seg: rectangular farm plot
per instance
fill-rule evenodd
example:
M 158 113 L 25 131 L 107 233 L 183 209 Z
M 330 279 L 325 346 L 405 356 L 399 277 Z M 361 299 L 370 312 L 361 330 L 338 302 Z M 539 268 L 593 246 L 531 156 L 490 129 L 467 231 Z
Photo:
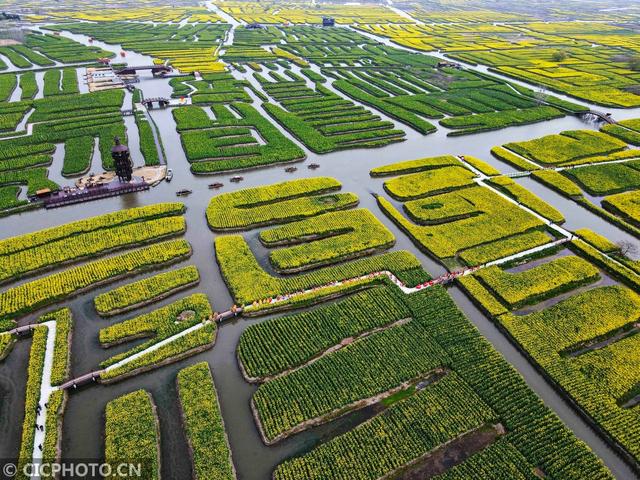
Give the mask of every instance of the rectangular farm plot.
M 505 147 L 519 154 L 528 159 L 545 164 L 556 165 L 569 165 L 577 161 L 590 157 L 601 156 L 627 149 L 627 143 L 600 132 L 581 130 L 575 131 L 564 131 L 557 135 L 550 135 L 529 141 L 505 144 Z
M 115 469 L 125 458 L 134 463 L 138 463 L 143 466 L 143 476 L 150 479 L 160 478 L 161 463 L 160 458 L 160 430 L 155 406 L 152 395 L 142 389 L 117 398 L 108 403 L 105 410 L 105 461 Z
M 229 105 L 211 105 L 215 120 L 211 120 L 199 107 L 192 106 L 184 107 L 174 110 L 178 128 L 181 133 L 181 141 L 188 159 L 192 163 L 191 168 L 192 173 L 200 174 L 262 166 L 276 163 L 289 162 L 304 159 L 305 153 L 251 106 L 243 103 L 236 103 Z M 238 113 L 239 119 L 233 115 L 229 108 Z
M 319 84 L 315 85 L 315 90 L 308 88 L 304 82 L 288 81 L 271 82 L 256 74 L 264 90 L 283 106 L 268 102 L 263 106 L 273 118 L 300 140 L 311 150 L 318 153 L 325 153 L 346 148 L 375 147 L 402 140 L 405 132 L 393 128 L 393 124 L 382 120 L 370 112 L 358 109 L 358 122 L 352 123 L 348 117 L 335 117 L 331 124 L 319 125 L 312 124 L 319 114 L 351 109 L 357 106 L 350 101 L 342 98 Z
M 555 381 L 559 383 L 605 432 L 621 445 L 637 460 L 640 456 L 638 439 L 640 435 L 638 411 L 635 406 L 639 392 L 640 376 L 638 353 L 637 323 L 640 316 L 640 296 L 628 289 L 618 285 L 593 289 L 573 296 L 545 310 L 524 316 L 502 315 L 499 320 L 516 340 Z
M 492 266 L 478 271 L 475 275 L 484 285 L 504 303 L 512 309 L 518 308 L 524 305 L 533 304 L 588 283 L 594 282 L 600 278 L 599 270 L 582 258 L 574 256 L 568 256 L 557 259 L 518 273 L 511 273 L 503 270 L 497 266 Z
M 640 188 L 640 162 L 632 161 L 633 162 L 611 164 L 609 165 L 604 164 L 588 166 L 572 169 L 567 171 L 567 175 L 571 177 L 590 194 L 595 195 L 609 195 L 626 191 Z
M 408 174 L 385 181 L 384 186 L 385 190 L 395 199 L 404 201 L 437 194 L 464 187 L 474 185 L 473 179 L 476 175 L 469 170 L 460 166 L 452 166 L 435 169 L 432 169 L 420 172 Z
M 260 240 L 266 247 L 280 247 L 269 254 L 270 262 L 277 271 L 285 273 L 293 273 L 385 250 L 394 245 L 395 239 L 392 233 L 373 215 L 368 210 L 361 209 L 349 211 L 332 212 L 260 232 Z
M 437 225 L 417 225 L 408 220 L 386 199 L 379 197 L 378 202 L 385 213 L 399 225 L 423 247 L 438 258 L 443 259 L 455 257 L 459 252 L 466 249 L 534 230 L 541 230 L 544 226 L 543 222 L 490 190 L 479 186 L 433 196 L 426 199 L 407 202 L 407 211 L 416 212 L 424 205 L 441 204 L 445 207 L 450 200 L 461 208 L 456 212 L 449 208 L 451 222 L 442 217 Z M 470 216 L 468 204 L 472 204 L 477 211 Z
M 607 196 L 602 201 L 602 206 L 613 213 L 619 215 L 624 219 L 640 227 L 640 191 L 634 189 L 634 191 Z
M 358 197 L 351 193 L 338 193 L 341 187 L 340 181 L 325 176 L 277 183 L 272 185 L 246 189 L 213 197 L 208 206 L 206 214 L 209 225 L 213 230 L 243 230 L 266 225 L 283 223 L 306 218 L 330 211 L 340 210 L 357 205 Z

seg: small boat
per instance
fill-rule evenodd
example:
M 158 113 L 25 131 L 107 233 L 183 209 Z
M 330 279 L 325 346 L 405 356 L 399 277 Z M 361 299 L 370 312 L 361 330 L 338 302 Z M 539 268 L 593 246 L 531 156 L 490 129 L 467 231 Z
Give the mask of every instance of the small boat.
M 285 167 L 285 172 L 289 173 L 293 173 L 293 172 L 297 171 L 297 167 L 287 167 L 286 169 Z
M 314 170 L 320 167 L 320 165 L 316 163 L 312 163 L 307 166 L 308 169 Z
M 171 181 L 173 177 L 173 173 L 172 169 L 167 169 L 166 175 L 165 178 L 166 181 L 169 182 Z
M 220 182 L 216 182 L 208 185 L 209 189 L 217 189 L 223 187 L 224 184 Z
M 182 190 L 178 190 L 176 193 L 177 196 L 187 196 L 191 194 L 192 192 L 192 190 L 186 189 L 180 189 Z
M 238 183 L 242 181 L 245 178 L 241 176 L 235 176 L 231 178 L 230 181 L 234 183 Z

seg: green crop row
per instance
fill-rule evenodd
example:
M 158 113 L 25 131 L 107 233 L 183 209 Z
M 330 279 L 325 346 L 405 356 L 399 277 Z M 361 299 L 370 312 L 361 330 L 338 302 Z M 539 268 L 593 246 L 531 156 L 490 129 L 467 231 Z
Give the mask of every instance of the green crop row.
M 160 430 L 156 411 L 156 407 L 150 394 L 143 390 L 138 390 L 109 401 L 105 410 L 105 462 L 111 466 L 114 472 L 124 461 L 142 466 L 141 478 L 148 480 L 159 479 L 161 467 L 160 448 Z
M 183 259 L 191 254 L 191 246 L 184 240 L 177 240 L 169 242 L 164 242 L 113 257 L 95 261 L 19 285 L 0 293 L 0 318 L 5 319 L 18 317 L 100 285 L 112 282 L 122 278 Z
M 321 309 L 273 319 L 252 326 L 244 331 L 238 344 L 238 357 L 242 363 L 245 373 L 252 378 L 271 376 L 301 365 L 321 354 L 329 348 L 337 345 L 346 338 L 359 336 L 366 332 L 388 325 L 396 321 L 410 317 L 410 313 L 400 301 L 392 288 L 375 288 L 370 290 L 358 293 L 338 303 L 329 305 Z
M 251 188 L 223 194 L 213 197 L 208 205 L 206 213 L 209 226 L 215 230 L 231 230 L 244 229 L 302 219 L 322 213 L 351 207 L 357 204 L 358 200 L 354 194 L 329 193 L 340 189 L 341 185 L 337 180 L 327 177 L 312 178 L 283 182 L 267 186 Z
M 156 145 L 151 126 L 143 114 L 135 113 L 135 121 L 138 128 L 140 143 L 140 148 L 146 166 L 152 166 L 159 165 L 160 161 Z
M 7 57 L 12 64 L 19 69 L 29 68 L 33 66 L 31 63 L 16 51 L 9 46 L 0 47 L 0 53 Z
M 491 154 L 499 160 L 503 161 L 514 167 L 518 170 L 525 171 L 530 171 L 539 170 L 541 167 L 523 158 L 504 148 L 496 146 L 491 149 Z
M 8 356 L 17 340 L 16 336 L 12 334 L 6 333 L 0 333 L 0 363 Z M 4 325 L 4 324 L 0 326 L 0 330 L 4 330 L 5 326 L 9 328 L 13 328 L 13 325 Z
M 370 171 L 371 177 L 388 176 L 420 172 L 432 169 L 436 169 L 451 166 L 460 166 L 460 161 L 452 155 L 443 155 L 445 156 L 430 157 L 414 160 L 395 163 L 375 168 Z
M 60 462 L 61 452 L 62 426 L 62 420 L 66 403 L 67 392 L 63 390 L 55 390 L 50 394 L 48 402 L 47 415 L 45 422 L 45 438 L 43 443 L 42 458 L 46 462 Z M 53 475 L 48 476 L 44 473 L 41 478 L 54 478 Z
M 181 370 L 177 376 L 177 387 L 179 395 L 183 420 L 193 462 L 194 479 L 229 480 L 235 479 L 234 469 L 231 459 L 231 454 L 213 380 L 209 366 L 205 361 Z
M 118 314 L 129 311 L 152 302 L 158 301 L 179 291 L 190 287 L 198 283 L 200 279 L 197 267 L 192 266 L 182 268 L 163 273 L 119 287 L 115 289 L 97 296 L 94 300 L 94 304 L 99 315 L 106 316 Z
M 575 234 L 579 236 L 583 240 L 593 247 L 597 248 L 597 249 L 606 254 L 616 254 L 620 251 L 620 247 L 605 237 L 598 234 L 591 230 L 587 228 L 583 228 L 575 230 Z
M 531 176 L 545 185 L 561 194 L 571 198 L 572 197 L 578 197 L 582 196 L 582 191 L 575 183 L 565 176 L 560 173 L 553 170 L 540 170 L 532 172 Z
M 41 384 L 44 367 L 48 329 L 45 325 L 34 328 L 29 359 L 27 383 L 24 404 L 24 416 L 22 424 L 22 433 L 18 464 L 19 477 L 24 479 L 28 478 L 23 472 L 24 466 L 32 461 L 32 457 L 34 449 L 35 431 L 38 414 L 37 408 L 40 402 Z
M 478 170 L 485 175 L 490 176 L 496 176 L 501 174 L 501 172 L 490 164 L 478 158 L 468 155 L 463 156 L 464 161 L 470 165 Z
M 94 138 L 91 136 L 80 136 L 69 138 L 65 143 L 65 152 L 63 164 L 62 173 L 65 176 L 77 175 L 87 172 L 90 167 L 94 148 Z
M 499 301 L 495 297 L 474 275 L 468 275 L 463 277 L 459 277 L 457 280 L 462 287 L 481 308 L 493 318 L 494 317 L 508 312 L 507 308 Z
M 0 160 L 0 172 L 12 170 L 19 170 L 30 167 L 47 166 L 51 165 L 52 159 L 50 155 L 33 155 L 7 160 Z
M 395 242 L 393 234 L 373 215 L 368 210 L 360 209 L 352 211 L 331 212 L 260 232 L 260 241 L 268 247 L 287 245 L 287 248 L 279 248 L 269 254 L 270 262 L 276 270 L 283 272 L 294 272 L 306 270 L 331 263 L 335 263 L 351 259 L 373 251 L 390 248 Z
M 463 135 L 499 129 L 507 127 L 523 125 L 540 122 L 565 116 L 564 114 L 555 108 L 548 106 L 537 106 L 518 110 L 508 110 L 485 113 L 481 113 L 473 115 L 449 117 L 439 121 L 442 126 L 454 129 L 454 131 L 448 133 L 449 136 Z

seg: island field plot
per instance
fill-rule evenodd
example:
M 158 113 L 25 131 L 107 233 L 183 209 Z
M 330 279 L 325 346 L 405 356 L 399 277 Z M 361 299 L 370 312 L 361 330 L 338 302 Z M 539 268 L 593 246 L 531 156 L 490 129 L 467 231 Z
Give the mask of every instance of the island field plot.
M 458 280 L 470 296 L 508 332 L 514 342 L 536 361 L 548 377 L 569 395 L 584 412 L 631 458 L 638 460 L 638 410 L 633 408 L 637 401 L 639 382 L 637 363 L 638 318 L 640 314 L 640 299 L 637 294 L 638 274 L 624 267 L 612 270 L 613 260 L 580 240 L 574 240 L 567 250 L 515 268 L 493 266 Z M 595 236 L 586 232 L 579 232 L 593 241 Z M 606 273 L 602 273 L 596 265 L 603 268 Z
M 599 131 L 582 130 L 568 131 L 523 142 L 513 142 L 493 149 L 492 152 L 495 157 L 525 172 L 530 172 L 532 178 L 584 206 L 595 213 L 635 235 L 638 235 L 639 216 L 637 208 L 640 185 L 640 150 L 634 147 L 638 124 L 637 120 L 626 120 L 614 125 L 603 126 Z
M 312 5 L 302 2 L 288 2 L 284 5 L 275 5 L 263 6 L 255 3 L 227 1 L 218 4 L 221 9 L 236 19 L 247 23 L 282 24 L 286 23 L 301 24 L 309 23 L 314 24 L 321 24 L 323 17 L 333 17 L 337 23 L 412 23 L 412 21 L 380 5 L 352 5 L 328 4 L 318 5 L 314 8 L 308 8 Z
M 444 25 L 368 25 L 357 27 L 374 34 L 389 37 L 397 44 L 426 52 L 442 50 L 452 59 L 472 64 L 488 65 L 492 71 L 597 104 L 625 108 L 636 107 L 640 104 L 637 89 L 640 76 L 632 61 L 637 52 L 637 33 L 622 26 L 609 25 L 598 22 L 566 22 L 542 23 L 535 22 L 518 24 L 460 23 Z
M 55 31 L 67 31 L 89 35 L 99 40 L 109 43 L 120 44 L 127 49 L 157 58 L 163 62 L 168 61 L 170 65 L 185 73 L 197 71 L 201 73 L 219 72 L 224 70 L 224 65 L 217 61 L 216 52 L 220 42 L 224 37 L 229 27 L 225 24 L 189 24 L 182 27 L 176 24 L 155 24 L 122 22 L 115 18 L 105 19 L 97 23 L 60 23 L 46 27 Z
M 402 202 L 401 210 L 384 196 L 378 196 L 378 204 L 382 211 L 413 239 L 418 247 L 451 268 L 460 265 L 476 266 L 541 246 L 554 240 L 544 221 L 516 204 L 521 203 L 545 218 L 551 217 L 555 221 L 563 222 L 562 215 L 538 197 L 523 189 L 514 189 L 510 179 L 503 177 L 495 177 L 494 182 L 503 178 L 502 185 L 494 187 L 476 182 L 476 175 L 457 158 L 452 156 L 419 159 L 376 168 L 371 171 L 371 176 L 385 176 L 384 189 L 393 199 Z
M 428 278 L 413 255 L 405 251 L 395 251 L 376 256 L 370 255 L 390 249 L 395 242 L 394 236 L 366 209 L 352 209 L 359 202 L 355 194 L 340 192 L 341 184 L 333 178 L 316 177 L 218 195 L 212 199 L 207 209 L 207 218 L 210 228 L 220 232 L 245 230 L 279 224 L 283 226 L 262 230 L 259 235 L 260 245 L 269 249 L 267 265 L 261 264 L 243 236 L 239 235 L 218 236 L 215 241 L 215 255 L 223 277 L 237 304 L 246 306 L 246 314 L 319 302 L 323 297 L 337 296 L 383 282 L 386 277 L 367 275 L 376 272 L 390 272 L 407 284 L 417 284 Z M 299 272 L 311 270 L 300 275 L 282 276 L 278 274 Z M 252 282 L 246 282 L 247 274 L 252 278 Z
M 258 73 L 254 74 L 264 91 L 279 103 L 267 103 L 263 106 L 272 118 L 301 141 L 311 150 L 318 153 L 326 153 L 341 149 L 383 146 L 393 142 L 401 141 L 405 134 L 402 130 L 395 129 L 393 123 L 381 119 L 369 111 L 363 110 L 352 102 L 337 95 L 320 84 L 316 84 L 314 89 L 309 88 L 304 80 L 287 79 L 271 71 L 268 78 Z M 336 112 L 356 114 L 357 120 L 353 115 L 334 117 Z M 329 117 L 322 121 L 327 114 Z
M 339 36 L 329 35 L 310 27 L 297 27 L 283 30 L 287 36 L 287 43 L 283 48 L 322 67 L 323 73 L 334 78 L 332 86 L 349 97 L 371 106 L 423 133 L 430 133 L 434 128 L 426 119 L 440 119 L 441 126 L 454 130 L 450 135 L 459 135 L 542 121 L 563 116 L 566 111 L 578 113 L 583 107 L 548 96 L 541 102 L 533 97 L 533 92 L 523 88 L 516 89 L 512 86 L 498 80 L 425 55 L 415 54 L 378 44 L 363 36 L 350 31 Z
M 253 374 L 257 373 L 252 365 L 262 364 L 265 353 L 275 348 L 282 353 L 274 357 L 270 354 L 270 372 L 280 372 L 276 377 L 261 384 L 253 398 L 256 417 L 266 441 L 272 442 L 319 422 L 327 422 L 360 408 L 372 409 L 373 417 L 306 454 L 284 462 L 274 472 L 275 478 L 377 478 L 386 472 L 443 473 L 429 458 L 434 455 L 447 455 L 473 445 L 474 456 L 460 455 L 444 476 L 460 471 L 512 472 L 515 477 L 527 478 L 535 465 L 549 474 L 550 468 L 541 465 L 560 452 L 539 448 L 541 439 L 525 432 L 541 424 L 549 441 L 575 458 L 582 458 L 579 444 L 562 440 L 562 427 L 538 402 L 532 401 L 517 376 L 493 353 L 459 313 L 444 290 L 439 288 L 410 296 L 399 295 L 395 287 L 379 287 L 310 313 L 276 318 L 247 329 L 241 338 L 239 354 L 245 368 Z M 488 377 L 501 379 L 503 386 L 499 395 L 485 383 Z M 595 476 L 599 476 L 597 465 L 585 466 Z M 442 326 L 456 324 L 456 335 Z M 556 474 L 571 476 L 572 467 L 567 464 L 565 472 Z M 347 334 L 352 342 L 334 343 Z M 347 321 L 346 314 L 358 319 L 357 323 Z M 287 333 L 276 342 L 275 332 Z M 411 352 L 398 346 L 412 344 Z M 392 312 L 382 313 L 389 306 L 394 305 Z M 480 369 L 486 376 L 472 375 Z M 374 333 L 361 332 L 375 327 Z M 356 444 L 359 454 L 353 457 Z
M 196 174 L 200 174 L 257 167 L 279 163 L 288 163 L 305 159 L 305 153 L 266 119 L 251 105 L 236 102 L 227 104 L 218 103 L 207 106 L 188 106 L 175 109 L 173 113 L 185 153 L 192 164 L 191 171 Z M 202 98 L 206 94 L 194 101 L 201 103 L 207 100 Z M 211 120 L 208 110 L 215 120 Z

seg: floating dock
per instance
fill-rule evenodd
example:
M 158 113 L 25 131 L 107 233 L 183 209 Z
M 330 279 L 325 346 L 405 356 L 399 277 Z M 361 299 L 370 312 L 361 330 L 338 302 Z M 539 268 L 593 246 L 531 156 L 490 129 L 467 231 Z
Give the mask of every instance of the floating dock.
M 48 209 L 55 208 L 72 204 L 101 199 L 136 192 L 148 190 L 151 185 L 142 179 L 134 182 L 128 183 L 111 182 L 106 184 L 80 188 L 65 189 L 54 193 L 43 199 L 44 206 Z

